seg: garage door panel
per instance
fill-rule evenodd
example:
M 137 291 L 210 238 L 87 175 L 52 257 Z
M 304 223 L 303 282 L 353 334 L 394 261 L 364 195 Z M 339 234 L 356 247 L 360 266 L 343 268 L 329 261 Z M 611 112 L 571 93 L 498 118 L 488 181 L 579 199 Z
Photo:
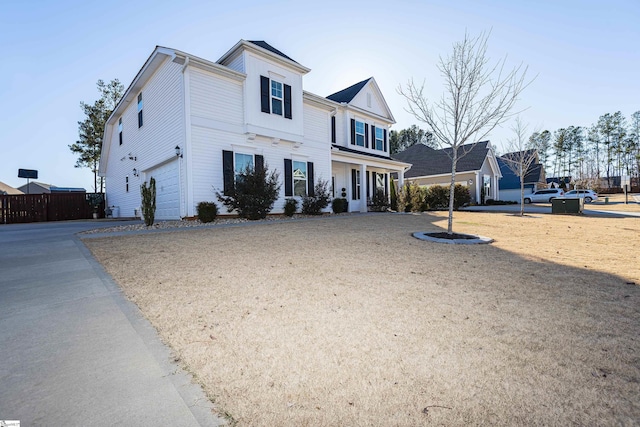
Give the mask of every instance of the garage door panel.
M 175 219 L 180 219 L 179 208 L 179 195 L 178 172 L 178 161 L 176 160 L 148 171 L 146 175 L 150 178 L 153 177 L 156 182 L 156 211 L 155 218 L 160 220 Z

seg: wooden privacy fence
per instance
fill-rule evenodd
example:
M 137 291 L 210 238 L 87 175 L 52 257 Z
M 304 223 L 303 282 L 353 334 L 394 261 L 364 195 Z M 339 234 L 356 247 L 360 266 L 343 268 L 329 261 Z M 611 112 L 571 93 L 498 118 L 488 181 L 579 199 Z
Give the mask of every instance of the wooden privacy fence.
M 103 218 L 105 208 L 104 197 L 102 193 L 52 193 L 50 194 L 15 195 L 0 195 L 0 224 L 37 222 L 48 221 L 55 221 L 93 218 L 93 211 L 98 212 L 98 217 Z

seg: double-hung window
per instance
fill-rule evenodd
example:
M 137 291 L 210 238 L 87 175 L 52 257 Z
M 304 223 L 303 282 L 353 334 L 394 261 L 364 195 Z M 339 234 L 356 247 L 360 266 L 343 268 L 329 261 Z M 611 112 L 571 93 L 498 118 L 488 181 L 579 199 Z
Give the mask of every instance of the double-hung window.
M 139 93 L 138 98 L 137 106 L 138 112 L 138 124 L 139 128 L 143 126 L 143 104 L 142 93 Z
M 272 114 L 283 115 L 283 84 L 280 82 L 271 79 L 271 110 Z
M 359 146 L 364 146 L 365 144 L 365 124 L 362 122 L 356 120 L 355 123 L 355 144 Z
M 241 180 L 241 175 L 249 169 L 253 169 L 254 160 L 254 156 L 249 154 L 234 153 L 235 157 L 234 162 L 234 178 L 237 183 L 240 178 Z
M 291 86 L 286 84 L 279 80 L 275 80 L 265 76 L 260 76 L 261 111 L 265 113 L 283 116 L 288 119 L 292 119 L 292 90 Z
M 294 196 L 303 196 L 303 197 L 307 195 L 307 162 L 293 161 L 293 176 Z
M 384 149 L 384 129 L 382 128 L 376 127 L 375 130 L 375 147 L 373 147 L 377 150 L 383 151 Z
M 314 195 L 314 166 L 313 162 L 308 162 L 289 159 L 284 159 L 284 188 L 286 197 L 300 196 L 301 197 Z

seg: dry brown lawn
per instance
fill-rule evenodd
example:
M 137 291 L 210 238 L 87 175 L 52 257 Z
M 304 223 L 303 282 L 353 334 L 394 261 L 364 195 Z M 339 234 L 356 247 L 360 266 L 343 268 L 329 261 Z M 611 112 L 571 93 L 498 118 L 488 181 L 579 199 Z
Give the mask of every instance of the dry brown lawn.
M 521 218 L 514 215 L 456 212 L 454 230 L 494 237 L 494 244 L 469 246 L 439 244 L 413 239 L 411 232 L 436 230 L 446 226 L 446 213 L 354 216 L 86 240 L 86 244 L 173 349 L 182 364 L 193 373 L 220 410 L 240 426 L 589 425 L 637 425 L 640 418 L 640 285 L 640 218 L 608 218 L 532 215 Z

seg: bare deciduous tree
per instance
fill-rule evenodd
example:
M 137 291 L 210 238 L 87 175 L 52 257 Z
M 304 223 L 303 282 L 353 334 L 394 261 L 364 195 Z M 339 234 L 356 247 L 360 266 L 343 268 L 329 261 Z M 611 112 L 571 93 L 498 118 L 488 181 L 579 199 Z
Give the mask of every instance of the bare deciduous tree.
M 520 94 L 529 83 L 525 79 L 527 68 L 521 65 L 505 71 L 506 57 L 491 66 L 487 53 L 488 33 L 484 32 L 474 38 L 466 34 L 463 41 L 454 43 L 452 54 L 446 58 L 440 57 L 437 67 L 444 79 L 445 90 L 439 101 L 429 102 L 424 92 L 424 83 L 419 87 L 411 79 L 404 90 L 401 85 L 397 91 L 407 99 L 408 106 L 407 111 L 413 114 L 416 119 L 426 124 L 434 136 L 439 145 L 451 147 L 451 176 L 448 227 L 448 233 L 452 234 L 455 179 L 457 162 L 496 127 L 515 114 L 512 110 Z M 472 144 L 463 147 L 468 141 Z
M 519 177 L 520 183 L 521 200 L 520 215 L 524 217 L 524 188 L 526 176 L 532 171 L 538 157 L 537 151 L 528 147 L 526 138 L 527 126 L 521 122 L 520 117 L 516 117 L 515 123 L 512 127 L 515 136 L 507 142 L 507 148 L 510 152 L 502 156 L 502 159 L 510 170 Z

